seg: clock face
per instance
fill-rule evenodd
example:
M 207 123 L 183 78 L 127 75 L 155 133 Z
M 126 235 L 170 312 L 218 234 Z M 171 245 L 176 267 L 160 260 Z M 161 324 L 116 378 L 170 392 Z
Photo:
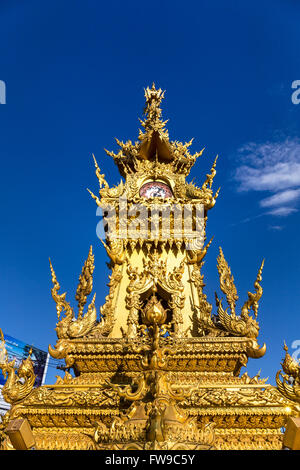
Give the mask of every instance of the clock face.
M 169 186 L 161 182 L 155 181 L 151 181 L 153 182 L 149 182 L 142 186 L 140 190 L 140 197 L 151 198 L 157 197 L 162 198 L 169 198 L 173 196 L 171 190 Z

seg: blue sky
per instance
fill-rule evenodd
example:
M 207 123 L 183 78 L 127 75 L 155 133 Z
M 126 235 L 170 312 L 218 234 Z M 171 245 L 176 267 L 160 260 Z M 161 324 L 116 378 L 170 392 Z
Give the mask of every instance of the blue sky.
M 0 105 L 1 200 L 0 253 L 0 326 L 5 333 L 43 349 L 55 343 L 56 309 L 50 293 L 51 283 L 48 258 L 52 260 L 59 282 L 73 304 L 79 273 L 92 243 L 95 255 L 94 287 L 99 307 L 104 301 L 108 276 L 106 253 L 96 237 L 96 206 L 85 189 L 98 190 L 92 158 L 93 153 L 111 185 L 119 182 L 118 170 L 102 148 L 116 150 L 115 138 L 136 140 L 144 103 L 143 88 L 154 83 L 166 91 L 162 116 L 168 120 L 170 139 L 187 141 L 194 137 L 192 151 L 206 150 L 189 175 L 201 185 L 215 157 L 219 155 L 215 188 L 221 187 L 219 198 L 208 219 L 207 236 L 215 238 L 207 256 L 204 271 L 208 298 L 213 304 L 215 289 L 220 294 L 216 260 L 221 245 L 235 278 L 241 305 L 252 289 L 261 260 L 266 258 L 262 281 L 264 292 L 258 315 L 261 329 L 258 342 L 268 344 L 265 358 L 249 361 L 248 374 L 254 376 L 262 368 L 261 375 L 273 383 L 283 355 L 283 340 L 291 348 L 292 342 L 300 338 L 300 327 L 298 306 L 300 270 L 299 249 L 300 167 L 300 106 L 292 103 L 292 82 L 300 78 L 300 58 L 299 1 L 285 0 L 241 2 L 226 0 L 128 2 L 68 1 L 2 0 L 0 6 L 0 79 L 6 83 L 6 105 Z M 58 372 L 50 366 L 48 378 L 49 383 Z

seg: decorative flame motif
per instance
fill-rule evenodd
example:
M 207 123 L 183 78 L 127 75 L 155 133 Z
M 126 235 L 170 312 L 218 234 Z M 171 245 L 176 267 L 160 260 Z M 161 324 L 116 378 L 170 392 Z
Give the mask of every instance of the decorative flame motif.
M 79 282 L 76 293 L 75 298 L 78 302 L 78 320 L 82 317 L 84 307 L 86 303 L 87 298 L 90 294 L 92 292 L 93 284 L 94 260 L 94 256 L 92 252 L 92 245 L 90 249 L 87 260 L 86 260 L 82 269 L 82 272 L 79 278 Z
M 227 332 L 236 336 L 245 336 L 250 338 L 256 340 L 259 332 L 259 326 L 256 320 L 258 309 L 258 301 L 260 300 L 263 291 L 260 283 L 262 279 L 262 272 L 264 261 L 262 263 L 260 268 L 254 285 L 255 289 L 255 294 L 248 292 L 248 299 L 244 304 L 242 308 L 240 317 L 236 316 L 235 309 L 235 305 L 238 298 L 237 292 L 230 269 L 224 257 L 221 247 L 218 259 L 218 268 L 220 279 L 220 285 L 221 289 L 226 296 L 227 302 L 231 310 L 231 315 L 227 314 L 227 309 L 224 311 L 221 300 L 219 300 L 216 294 L 216 302 L 218 309 L 218 319 L 221 325 Z M 255 320 L 250 315 L 250 309 L 253 309 Z M 265 344 L 261 350 L 261 356 L 265 351 Z
M 96 294 L 94 294 L 93 298 L 87 309 L 87 313 L 83 315 L 84 307 L 86 303 L 87 297 L 91 293 L 93 285 L 94 258 L 91 247 L 89 251 L 88 257 L 82 269 L 82 272 L 79 278 L 79 282 L 76 293 L 75 298 L 78 302 L 78 316 L 76 320 L 73 309 L 66 300 L 66 293 L 60 294 L 57 293 L 60 288 L 52 265 L 50 261 L 50 266 L 52 277 L 53 287 L 51 292 L 56 305 L 58 320 L 56 327 L 57 336 L 59 340 L 73 338 L 78 338 L 88 334 L 92 329 L 95 326 L 97 317 L 95 305 L 95 298 Z M 49 351 L 55 358 L 55 352 L 50 346 Z M 60 320 L 60 313 L 66 311 L 65 316 Z
M 231 273 L 230 268 L 225 260 L 223 252 L 221 248 L 219 248 L 219 255 L 217 259 L 218 264 L 217 265 L 218 270 L 220 279 L 220 287 L 222 291 L 226 296 L 227 301 L 230 307 L 231 311 L 234 316 L 235 312 L 235 306 L 238 299 L 237 291 L 234 283 L 234 279 Z

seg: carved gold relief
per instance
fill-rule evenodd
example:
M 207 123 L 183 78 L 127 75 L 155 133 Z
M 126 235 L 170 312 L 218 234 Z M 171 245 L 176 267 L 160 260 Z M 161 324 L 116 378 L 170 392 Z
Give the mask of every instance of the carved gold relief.
M 145 116 L 136 142 L 117 140 L 118 152 L 106 151 L 117 165 L 123 180 L 116 186 L 110 187 L 93 154 L 99 193 L 89 193 L 101 209 L 110 208 L 115 216 L 115 234 L 107 233 L 106 240 L 100 240 L 106 251 L 111 271 L 108 285 L 109 291 L 97 317 L 95 295 L 88 301 L 93 289 L 94 255 L 91 248 L 80 275 L 75 297 L 78 307 L 77 314 L 60 289 L 51 261 L 52 293 L 57 313 L 57 344 L 48 350 L 54 358 L 65 360 L 65 377 L 58 376 L 55 384 L 34 388 L 34 373 L 30 356 L 17 369 L 7 359 L 3 335 L 0 329 L 0 366 L 7 379 L 2 395 L 12 406 L 0 424 L 0 449 L 13 448 L 4 430 L 11 419 L 22 417 L 28 419 L 34 435 L 37 449 L 63 450 L 131 450 L 282 449 L 283 428 L 289 415 L 299 414 L 300 393 L 299 364 L 287 353 L 276 378 L 277 388 L 268 385 L 266 379 L 240 372 L 249 359 L 262 357 L 267 346 L 260 347 L 257 342 L 259 327 L 257 320 L 258 304 L 262 295 L 262 262 L 253 289 L 242 306 L 240 316 L 236 312 L 238 294 L 231 271 L 221 248 L 217 261 L 221 292 L 225 295 L 228 307 L 223 308 L 222 301 L 216 294 L 216 312 L 204 292 L 205 282 L 202 268 L 212 239 L 204 246 L 208 210 L 214 206 L 220 192 L 212 189 L 216 176 L 217 156 L 199 186 L 186 180 L 192 167 L 204 151 L 191 153 L 192 140 L 185 143 L 170 140 L 161 109 L 164 92 L 154 86 L 145 90 Z M 151 237 L 133 236 L 129 229 L 133 226 L 135 203 L 146 212 L 146 224 L 154 223 L 152 209 L 157 208 L 156 225 L 161 228 L 163 217 L 169 214 L 170 234 L 166 237 L 160 229 Z M 182 237 L 182 223 L 169 208 L 176 206 L 182 210 L 189 203 L 190 224 L 193 230 L 199 221 L 195 209 L 199 204 L 203 206 L 201 237 L 191 240 L 185 233 Z M 158 181 L 169 186 L 169 198 L 142 196 L 140 190 L 145 183 Z M 123 208 L 129 215 L 125 222 L 122 218 Z
M 22 361 L 17 370 L 15 367 L 15 359 L 9 362 L 7 356 L 4 363 L 0 363 L 0 368 L 4 376 L 7 380 L 2 389 L 2 395 L 6 402 L 10 403 L 14 403 L 20 401 L 29 395 L 33 388 L 36 377 L 34 372 L 33 365 L 31 358 L 32 350 L 30 350 L 27 358 Z

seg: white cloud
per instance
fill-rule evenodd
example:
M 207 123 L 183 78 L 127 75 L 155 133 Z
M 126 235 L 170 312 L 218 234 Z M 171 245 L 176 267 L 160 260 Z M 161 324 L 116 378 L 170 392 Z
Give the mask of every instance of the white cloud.
M 270 228 L 268 229 L 275 231 L 280 231 L 284 228 L 283 226 L 273 225 L 268 227 Z
M 242 166 L 236 170 L 236 178 L 240 183 L 239 189 L 242 191 L 247 191 L 251 190 L 262 191 L 267 190 L 274 191 L 294 187 L 300 185 L 300 163 L 290 162 L 285 162 L 287 163 L 267 164 L 263 167 L 259 167 L 255 168 L 247 166 Z
M 274 194 L 262 199 L 259 206 L 266 208 L 272 208 L 267 214 L 275 216 L 286 216 L 297 211 L 295 206 L 300 198 L 300 139 L 295 138 L 291 139 L 289 138 L 281 142 L 268 142 L 260 144 L 252 143 L 245 145 L 238 150 L 238 159 L 241 164 L 236 170 L 234 176 L 239 185 L 238 191 L 251 191 L 270 192 Z
M 298 200 L 300 196 L 300 189 L 289 189 L 275 194 L 260 201 L 260 206 L 263 207 L 269 207 L 280 206 L 285 204 L 294 202 Z
M 283 206 L 282 207 L 278 207 L 266 213 L 269 215 L 272 215 L 281 217 L 285 217 L 291 214 L 292 213 L 299 211 L 295 208 Z

